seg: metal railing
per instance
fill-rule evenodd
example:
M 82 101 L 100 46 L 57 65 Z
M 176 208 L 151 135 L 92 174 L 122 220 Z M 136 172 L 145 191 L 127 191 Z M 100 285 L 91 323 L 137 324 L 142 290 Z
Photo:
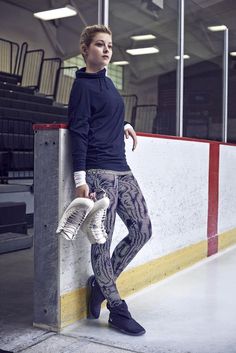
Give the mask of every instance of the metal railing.
M 75 73 L 78 69 L 78 67 L 76 66 L 73 66 L 69 67 L 60 67 L 57 71 L 55 87 L 54 92 L 54 98 L 55 102 L 60 104 L 67 105 L 68 105 L 70 93 L 75 77 Z
M 44 58 L 43 61 L 41 75 L 39 90 L 39 93 L 41 93 L 49 97 L 53 97 L 54 95 L 55 86 L 56 82 L 57 74 L 58 69 L 61 67 L 61 59 L 59 58 Z
M 32 122 L 30 121 L 7 118 L 9 119 L 0 118 L 0 183 L 7 183 L 11 179 L 29 179 L 33 178 L 34 158 L 33 156 L 34 152 L 34 138 L 32 126 Z
M 16 72 L 17 65 L 19 53 L 19 46 L 17 43 L 1 38 L 0 39 L 0 71 L 8 73 L 15 74 Z
M 26 42 L 22 43 L 19 56 L 19 61 L 18 59 L 16 74 L 20 76 L 22 76 L 24 65 L 24 60 L 26 53 L 28 49 L 28 44 L 29 43 Z
M 157 122 L 157 114 L 158 106 L 156 105 L 136 105 L 133 109 L 133 119 L 132 124 L 134 127 L 136 131 L 140 132 L 153 133 L 157 133 L 158 129 Z
M 125 121 L 130 122 L 132 125 L 134 118 L 133 116 L 134 112 L 134 107 L 137 106 L 138 102 L 138 97 L 135 95 L 122 95 L 123 99 L 124 99 L 125 107 Z
M 41 75 L 43 63 L 44 55 L 44 50 L 40 49 L 36 50 L 26 50 L 23 57 L 22 70 L 22 78 L 21 85 L 24 87 L 28 87 L 38 91 L 40 86 Z

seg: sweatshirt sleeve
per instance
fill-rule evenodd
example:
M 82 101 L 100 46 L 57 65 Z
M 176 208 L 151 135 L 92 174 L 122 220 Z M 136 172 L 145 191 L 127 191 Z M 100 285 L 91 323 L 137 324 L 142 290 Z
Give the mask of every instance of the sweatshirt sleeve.
M 86 160 L 88 143 L 89 123 L 89 119 L 91 114 L 90 103 L 90 98 L 89 91 L 85 84 L 79 80 L 75 80 L 71 91 L 68 108 L 69 131 L 70 133 L 72 153 L 73 165 L 73 171 L 81 171 L 86 169 Z

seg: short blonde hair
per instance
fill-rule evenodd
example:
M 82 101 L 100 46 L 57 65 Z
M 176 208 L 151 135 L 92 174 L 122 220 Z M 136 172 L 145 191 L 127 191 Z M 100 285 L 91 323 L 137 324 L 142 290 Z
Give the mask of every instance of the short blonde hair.
M 80 50 L 82 54 L 84 59 L 85 59 L 84 52 L 85 47 L 89 47 L 93 39 L 97 33 L 105 33 L 111 35 L 112 35 L 112 32 L 109 27 L 108 27 L 104 25 L 91 25 L 93 26 L 88 26 L 84 28 L 81 34 L 80 39 Z

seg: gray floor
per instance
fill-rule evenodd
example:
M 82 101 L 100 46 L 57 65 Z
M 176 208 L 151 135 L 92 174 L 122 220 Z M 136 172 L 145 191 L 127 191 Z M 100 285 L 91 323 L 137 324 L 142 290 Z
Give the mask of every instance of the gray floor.
M 31 327 L 33 306 L 32 297 L 33 276 L 32 261 L 32 250 L 21 251 L 0 256 L 0 297 L 1 301 L 0 334 L 0 348 L 14 352 L 35 353 L 108 353 L 136 352 L 159 353 L 236 353 L 236 283 L 235 279 L 236 263 L 236 246 L 218 255 L 214 256 L 155 285 L 151 286 L 126 300 L 133 315 L 147 330 L 146 335 L 139 337 L 132 337 L 121 334 L 107 327 L 108 312 L 103 310 L 100 320 L 83 320 L 63 330 L 60 335 L 33 328 Z

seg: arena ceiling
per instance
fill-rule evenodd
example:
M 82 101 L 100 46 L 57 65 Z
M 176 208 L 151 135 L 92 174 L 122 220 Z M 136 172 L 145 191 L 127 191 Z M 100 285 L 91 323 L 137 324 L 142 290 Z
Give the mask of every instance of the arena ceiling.
M 129 60 L 133 77 L 140 81 L 148 79 L 153 76 L 153 73 L 158 74 L 171 71 L 176 68 L 176 61 L 174 57 L 177 53 L 177 0 L 163 0 L 164 8 L 150 6 L 151 0 L 110 0 L 109 22 L 113 32 L 114 53 L 113 60 Z M 229 28 L 230 38 L 229 47 L 230 51 L 236 51 L 236 0 L 185 0 L 185 51 L 191 58 L 186 61 L 186 65 L 191 65 L 204 60 L 217 61 L 221 60 L 223 45 L 223 32 L 210 33 L 207 26 L 225 24 Z M 52 27 L 55 34 L 55 50 L 63 59 L 79 54 L 79 37 L 83 26 L 97 23 L 97 0 L 42 0 L 38 1 L 22 0 L 0 0 L 30 12 L 42 11 L 54 7 L 59 7 L 69 3 L 79 10 L 77 16 L 48 22 L 41 23 L 47 33 Z M 149 33 L 156 35 L 156 39 L 147 43 L 142 43 L 142 46 L 156 45 L 160 50 L 159 54 L 133 57 L 126 53 L 126 49 L 140 45 L 131 39 L 131 35 Z

